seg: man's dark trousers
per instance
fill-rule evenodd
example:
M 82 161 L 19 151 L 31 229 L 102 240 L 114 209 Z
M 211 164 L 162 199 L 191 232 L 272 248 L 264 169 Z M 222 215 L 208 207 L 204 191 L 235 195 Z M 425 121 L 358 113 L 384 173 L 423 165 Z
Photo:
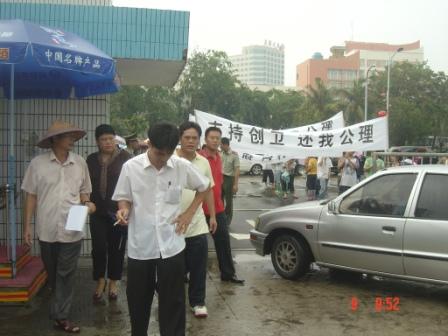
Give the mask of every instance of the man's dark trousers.
M 227 175 L 223 175 L 222 195 L 222 199 L 225 205 L 225 212 L 227 220 L 227 225 L 230 225 L 232 221 L 233 215 L 233 187 L 235 178 L 236 177 Z
M 185 258 L 186 262 L 186 271 L 189 272 L 189 279 L 188 292 L 189 302 L 191 307 L 200 306 L 205 306 L 206 284 L 208 249 L 207 234 L 201 234 L 196 236 L 186 238 Z
M 228 280 L 234 277 L 235 271 L 231 250 L 229 233 L 226 218 L 225 212 L 223 212 L 216 214 L 217 226 L 216 232 L 212 236 L 214 241 L 215 247 L 216 252 L 222 280 Z M 210 216 L 206 216 L 207 223 L 209 224 Z
M 147 336 L 148 327 L 150 318 L 151 307 L 155 290 L 157 289 L 159 305 L 158 309 L 160 336 L 185 336 L 185 288 L 184 284 L 185 262 L 184 250 L 182 252 L 172 257 L 164 259 L 160 258 L 147 260 L 139 260 L 128 258 L 127 297 L 131 323 L 131 336 Z
M 90 229 L 92 240 L 93 277 L 95 281 L 101 278 L 106 278 L 113 280 L 121 280 L 122 276 L 123 264 L 127 238 L 127 228 L 119 225 L 115 226 L 113 225 L 114 221 L 111 217 L 92 214 L 90 218 Z
M 67 243 L 53 242 L 46 242 L 40 241 L 41 257 L 48 275 L 49 284 L 53 291 L 50 308 L 50 318 L 54 320 L 63 320 L 68 319 L 72 303 L 77 265 L 81 249 L 81 241 Z

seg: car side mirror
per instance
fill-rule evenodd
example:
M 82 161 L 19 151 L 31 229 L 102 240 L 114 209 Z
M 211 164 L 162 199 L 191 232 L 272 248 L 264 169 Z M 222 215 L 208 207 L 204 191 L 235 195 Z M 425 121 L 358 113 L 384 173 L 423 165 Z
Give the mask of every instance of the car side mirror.
M 328 203 L 328 211 L 333 214 L 338 214 L 338 202 L 337 202 L 333 200 Z

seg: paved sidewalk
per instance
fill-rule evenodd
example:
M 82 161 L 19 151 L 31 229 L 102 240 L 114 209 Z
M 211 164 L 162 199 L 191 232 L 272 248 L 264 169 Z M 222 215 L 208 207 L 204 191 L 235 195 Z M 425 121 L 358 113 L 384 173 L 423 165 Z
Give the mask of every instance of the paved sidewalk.
M 246 279 L 246 286 L 239 286 L 220 282 L 214 254 L 210 254 L 210 259 L 207 286 L 207 304 L 209 311 L 209 318 L 196 320 L 188 310 L 187 315 L 187 336 L 200 336 L 325 336 L 330 335 L 357 336 L 361 335 L 376 336 L 394 336 L 447 335 L 448 321 L 444 319 L 448 297 L 448 286 L 436 286 L 376 277 L 365 277 L 354 281 L 353 279 L 341 280 L 332 279 L 327 270 L 316 267 L 299 281 L 288 281 L 280 278 L 274 271 L 269 257 L 260 257 L 251 252 L 237 252 L 235 256 L 238 275 Z M 94 290 L 94 284 L 90 276 L 91 271 L 90 260 L 85 258 L 79 270 L 73 314 L 73 319 L 81 324 L 81 336 L 130 336 L 130 331 L 126 300 L 123 290 L 117 302 L 111 303 L 105 301 L 102 305 L 92 306 L 91 297 Z M 55 331 L 47 317 L 48 309 L 48 292 L 42 291 L 28 307 L 10 307 L 0 306 L 0 336 L 7 336 L 57 336 L 65 335 L 60 331 Z M 378 298 L 397 298 L 399 302 L 399 311 L 377 311 L 376 304 Z M 159 335 L 155 300 L 148 335 L 152 336 Z M 357 306 L 353 306 L 354 298 Z M 125 279 L 122 284 L 124 290 Z
M 252 323 L 244 323 L 249 312 L 243 307 L 247 305 L 258 306 L 251 303 L 251 297 L 260 292 L 252 286 L 251 271 L 254 267 L 263 269 L 267 259 L 256 256 L 251 252 L 236 255 L 237 267 L 239 276 L 246 279 L 247 285 L 241 286 L 221 282 L 214 253 L 210 253 L 207 286 L 207 304 L 209 311 L 209 318 L 198 320 L 193 317 L 189 309 L 187 307 L 187 335 L 263 335 L 254 330 Z M 110 302 L 106 299 L 101 304 L 93 305 L 91 298 L 95 288 L 95 284 L 91 279 L 91 267 L 90 258 L 82 258 L 80 261 L 74 302 L 72 310 L 72 319 L 82 327 L 81 335 L 90 336 L 105 335 L 112 336 L 130 335 L 130 328 L 126 297 L 125 293 L 126 279 L 122 279 L 119 299 L 115 302 Z M 18 335 L 22 336 L 35 335 L 64 335 L 61 331 L 53 330 L 51 322 L 48 318 L 50 292 L 46 287 L 25 307 L 13 306 L 0 306 L 0 335 Z M 150 323 L 149 336 L 158 335 L 157 308 L 157 299 L 155 299 Z M 273 276 L 273 270 L 270 266 L 269 277 Z M 263 333 L 267 335 L 271 333 Z

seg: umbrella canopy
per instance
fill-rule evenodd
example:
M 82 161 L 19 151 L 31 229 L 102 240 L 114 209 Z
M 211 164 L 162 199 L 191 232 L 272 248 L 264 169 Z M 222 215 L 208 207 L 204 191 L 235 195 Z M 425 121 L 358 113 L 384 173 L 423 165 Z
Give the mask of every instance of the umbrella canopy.
M 74 95 L 78 98 L 101 94 L 112 93 L 118 91 L 118 86 L 115 80 L 115 61 L 110 57 L 87 41 L 74 34 L 57 29 L 21 20 L 0 20 L 0 85 L 4 90 L 5 96 L 9 98 L 11 81 L 10 77 L 11 65 L 14 64 L 14 84 L 15 99 L 37 98 L 50 98 L 65 99 L 70 97 L 74 88 Z
M 8 220 L 10 236 L 10 251 L 13 277 L 16 277 L 16 243 L 17 237 L 15 199 L 12 195 L 16 192 L 14 136 L 15 132 L 14 103 L 15 99 L 39 98 L 68 99 L 72 94 L 72 90 L 77 98 L 116 92 L 118 87 L 115 81 L 115 63 L 113 59 L 85 40 L 71 33 L 21 20 L 0 20 L 0 88 L 3 88 L 4 94 L 9 100 L 9 118 L 8 183 L 6 187 L 8 198 Z

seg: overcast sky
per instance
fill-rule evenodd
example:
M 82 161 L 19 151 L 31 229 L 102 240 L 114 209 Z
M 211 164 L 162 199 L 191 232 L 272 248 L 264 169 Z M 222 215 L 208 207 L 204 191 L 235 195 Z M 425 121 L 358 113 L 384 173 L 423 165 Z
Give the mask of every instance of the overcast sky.
M 223 1 L 203 0 L 113 0 L 114 6 L 137 7 L 190 11 L 189 51 L 196 49 L 202 50 L 213 49 L 226 51 L 230 55 L 239 54 L 244 45 L 263 44 L 265 40 L 271 40 L 285 45 L 285 85 L 295 85 L 295 66 L 311 57 L 314 52 L 319 51 L 327 58 L 330 53 L 330 46 L 343 45 L 346 40 L 369 42 L 382 42 L 394 44 L 408 43 L 420 40 L 424 50 L 424 56 L 433 70 L 448 73 L 448 0 L 378 0 L 374 1 L 358 0 L 279 0 L 275 1 L 259 0 L 227 0 Z

